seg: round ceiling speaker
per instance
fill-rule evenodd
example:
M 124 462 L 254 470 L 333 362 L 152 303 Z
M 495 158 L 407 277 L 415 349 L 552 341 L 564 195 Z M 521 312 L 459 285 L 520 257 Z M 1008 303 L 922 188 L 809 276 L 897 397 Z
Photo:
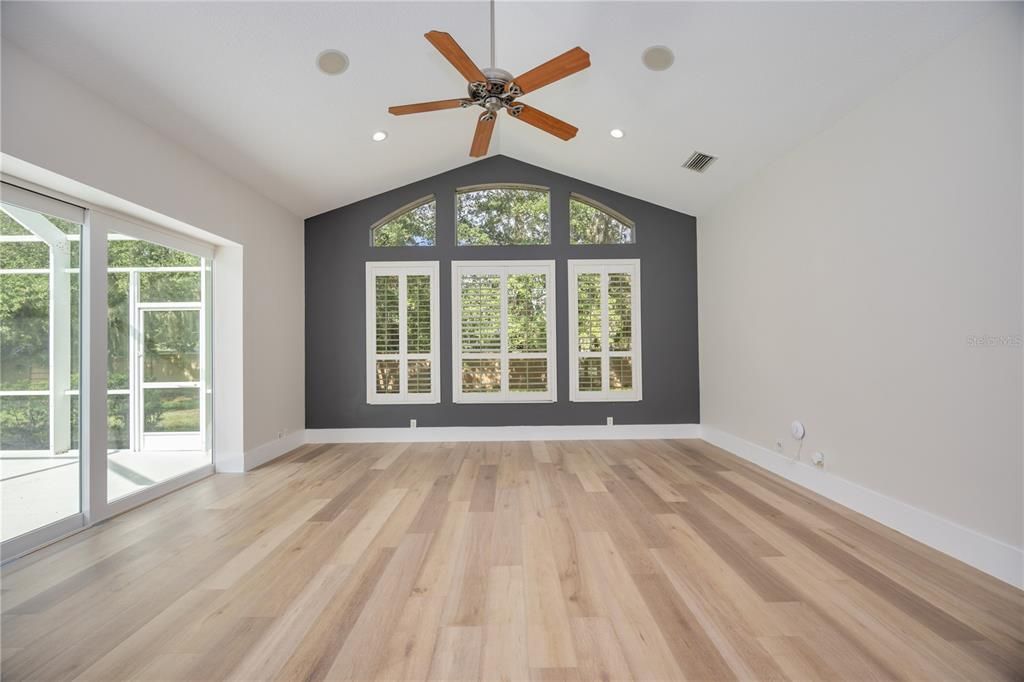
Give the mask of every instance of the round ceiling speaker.
M 644 65 L 649 69 L 655 71 L 662 71 L 666 70 L 672 66 L 674 62 L 674 54 L 668 47 L 659 45 L 647 48 L 642 54 L 641 58 Z
M 337 50 L 330 49 L 322 51 L 317 57 L 317 65 L 320 71 L 328 75 L 338 75 L 346 71 L 349 65 L 349 59 L 345 54 Z

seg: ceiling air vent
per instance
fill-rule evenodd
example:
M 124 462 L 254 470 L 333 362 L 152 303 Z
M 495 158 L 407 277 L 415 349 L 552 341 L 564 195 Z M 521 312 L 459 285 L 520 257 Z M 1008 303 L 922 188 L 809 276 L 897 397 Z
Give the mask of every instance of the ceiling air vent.
M 694 152 L 683 165 L 683 167 L 697 172 L 702 173 L 716 160 L 716 157 L 699 152 Z

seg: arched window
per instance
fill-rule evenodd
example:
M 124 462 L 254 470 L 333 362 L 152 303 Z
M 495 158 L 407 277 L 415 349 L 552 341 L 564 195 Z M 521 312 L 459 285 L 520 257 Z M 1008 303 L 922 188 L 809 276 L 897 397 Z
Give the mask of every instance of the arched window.
M 570 240 L 572 244 L 581 245 L 608 244 L 635 244 L 635 225 L 629 219 L 591 199 L 573 193 L 570 197 Z
M 436 204 L 434 196 L 430 195 L 397 210 L 377 222 L 371 229 L 372 247 L 434 246 L 436 237 Z
M 458 189 L 456 196 L 457 220 L 457 243 L 461 246 L 495 245 L 500 246 L 523 245 L 550 245 L 550 203 L 548 190 L 543 187 L 524 185 L 486 185 Z

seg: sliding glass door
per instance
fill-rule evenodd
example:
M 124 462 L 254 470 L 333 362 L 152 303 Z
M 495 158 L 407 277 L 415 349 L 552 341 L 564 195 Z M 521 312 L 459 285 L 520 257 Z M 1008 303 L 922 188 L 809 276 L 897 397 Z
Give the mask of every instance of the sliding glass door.
M 79 250 L 84 212 L 73 206 L 55 206 L 65 218 L 5 202 L 0 204 L 0 517 L 0 539 L 7 540 L 78 515 L 81 510 L 79 427 Z
M 0 542 L 0 560 L 5 560 L 213 472 L 212 459 L 211 285 L 213 248 L 189 238 L 129 221 L 106 211 L 79 207 L 6 182 L 0 184 Z
M 211 464 L 208 422 L 208 300 L 208 260 L 194 254 L 122 234 L 108 236 L 108 339 L 114 340 L 108 379 L 108 404 L 118 402 L 117 442 L 109 435 L 107 498 L 114 500 Z

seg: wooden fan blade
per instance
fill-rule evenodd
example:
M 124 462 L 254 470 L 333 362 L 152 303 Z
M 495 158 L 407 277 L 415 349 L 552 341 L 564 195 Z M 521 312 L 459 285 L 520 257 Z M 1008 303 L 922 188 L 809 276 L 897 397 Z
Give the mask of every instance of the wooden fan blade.
M 486 112 L 479 117 L 470 151 L 470 157 L 480 157 L 486 155 L 496 120 L 496 115 Z
M 468 82 L 487 82 L 486 76 L 481 71 L 462 49 L 450 34 L 434 30 L 425 34 L 425 38 L 458 70 Z
M 556 57 L 515 78 L 512 82 L 519 87 L 522 93 L 530 92 L 580 71 L 590 66 L 590 55 L 580 47 L 575 47 Z
M 515 106 L 519 113 L 510 113 L 513 117 L 525 122 L 564 140 L 572 139 L 579 132 L 576 127 L 529 105 L 517 102 Z
M 465 100 L 461 99 L 450 99 L 445 100 L 426 102 L 404 105 L 393 106 L 388 108 L 388 112 L 394 115 L 403 115 L 426 112 L 448 109 L 460 108 Z

